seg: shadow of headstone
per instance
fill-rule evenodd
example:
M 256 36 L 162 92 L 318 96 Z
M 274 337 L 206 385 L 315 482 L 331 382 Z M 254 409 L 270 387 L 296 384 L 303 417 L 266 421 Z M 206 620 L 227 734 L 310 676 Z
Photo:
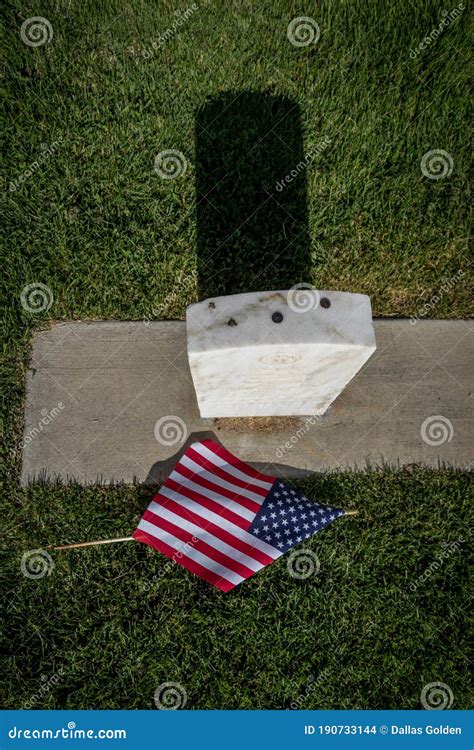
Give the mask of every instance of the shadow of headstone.
M 287 289 L 298 283 L 310 281 L 310 251 L 307 221 L 306 179 L 300 111 L 297 103 L 288 98 L 267 93 L 230 91 L 207 100 L 197 112 L 195 126 L 196 148 L 197 260 L 199 299 L 228 294 L 253 291 Z

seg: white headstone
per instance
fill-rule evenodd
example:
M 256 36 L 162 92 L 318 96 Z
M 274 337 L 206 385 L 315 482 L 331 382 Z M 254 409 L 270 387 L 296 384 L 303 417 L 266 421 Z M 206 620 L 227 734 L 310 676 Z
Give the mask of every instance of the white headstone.
M 233 417 L 315 415 L 323 413 L 376 349 L 370 301 L 366 295 L 301 288 L 287 291 L 258 292 L 216 297 L 188 306 L 186 316 L 188 357 L 201 417 Z

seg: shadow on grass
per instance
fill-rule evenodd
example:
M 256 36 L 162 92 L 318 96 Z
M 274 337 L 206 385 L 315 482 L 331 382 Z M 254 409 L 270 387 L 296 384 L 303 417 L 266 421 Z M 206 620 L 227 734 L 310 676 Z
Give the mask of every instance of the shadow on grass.
M 195 126 L 196 150 L 197 259 L 199 299 L 205 299 L 213 296 L 254 291 L 287 289 L 297 283 L 310 280 L 310 253 L 302 130 L 299 104 L 287 98 L 266 93 L 229 91 L 207 100 L 197 112 Z

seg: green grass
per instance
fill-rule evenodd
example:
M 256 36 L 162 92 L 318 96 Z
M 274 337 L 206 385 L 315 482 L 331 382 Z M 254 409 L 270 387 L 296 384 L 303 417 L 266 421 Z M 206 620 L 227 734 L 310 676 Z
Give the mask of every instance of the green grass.
M 52 575 L 36 582 L 20 575 L 22 552 L 54 542 L 129 533 L 150 496 L 144 488 L 19 487 L 24 375 L 32 332 L 52 319 L 179 317 L 207 285 L 225 277 L 225 290 L 268 287 L 284 270 L 289 285 L 305 280 L 320 288 L 370 293 L 375 315 L 469 316 L 469 158 L 467 65 L 471 44 L 467 9 L 414 61 L 409 54 L 440 21 L 445 4 L 438 0 L 322 2 L 311 8 L 292 2 L 204 3 L 149 60 L 141 54 L 174 22 L 174 3 L 107 1 L 4 4 L 4 129 L 7 145 L 3 168 L 2 214 L 6 225 L 2 288 L 6 299 L 4 377 L 5 488 L 2 500 L 4 565 L 3 638 L 5 652 L 2 706 L 21 707 L 61 668 L 61 679 L 34 707 L 152 708 L 155 687 L 166 680 L 183 683 L 190 708 L 285 708 L 303 695 L 302 708 L 418 708 L 422 686 L 438 680 L 450 685 L 456 709 L 469 707 L 465 610 L 467 603 L 466 545 L 468 476 L 448 471 L 381 472 L 322 476 L 302 484 L 315 498 L 362 510 L 359 517 L 338 522 L 307 545 L 321 557 L 321 574 L 301 582 L 288 577 L 285 558 L 226 596 L 177 567 L 160 575 L 165 559 L 137 544 L 55 555 Z M 230 94 L 258 93 L 264 124 L 278 102 L 297 103 L 302 143 L 293 147 L 296 157 L 328 137 L 331 143 L 280 198 L 295 202 L 296 213 L 286 225 L 273 199 L 258 220 L 235 224 L 255 196 L 257 166 L 290 164 L 292 159 L 266 139 L 249 159 L 249 145 L 260 137 L 249 130 L 252 96 L 240 94 L 229 118 L 208 124 L 209 141 L 196 148 L 199 119 Z M 196 209 L 195 189 L 207 165 L 228 177 L 211 195 L 220 219 Z M 311 14 L 322 30 L 318 44 L 296 49 L 285 37 L 290 19 Z M 21 22 L 32 16 L 46 16 L 55 30 L 51 43 L 36 49 L 22 43 Z M 157 152 L 176 148 L 186 156 L 188 170 L 176 180 L 161 180 L 152 167 Z M 55 298 L 49 310 L 36 316 L 22 310 L 21 289 L 34 282 L 46 283 Z M 453 158 L 453 174 L 437 181 L 425 178 L 419 165 L 424 153 L 443 148 Z M 14 189 L 9 189 L 50 144 L 63 138 L 53 155 Z M 219 244 L 227 232 L 233 239 L 232 274 L 221 278 L 215 271 L 229 263 Z M 445 549 L 452 550 L 438 570 L 413 592 L 410 587 Z M 235 139 L 228 153 L 212 149 L 222 132 Z
M 99 538 L 130 533 L 147 501 L 148 493 L 137 488 L 109 489 L 39 486 L 17 494 L 14 525 L 7 537 L 19 554 L 7 557 L 7 598 L 4 603 L 5 643 L 13 652 L 2 669 L 5 706 L 18 707 L 28 703 L 41 687 L 41 675 L 60 674 L 60 682 L 37 702 L 35 708 L 154 708 L 153 693 L 159 684 L 172 681 L 182 684 L 188 695 L 188 708 L 288 708 L 299 700 L 303 708 L 421 708 L 420 695 L 424 685 L 440 680 L 453 691 L 455 709 L 470 707 L 466 620 L 468 580 L 468 477 L 452 472 L 419 471 L 383 471 L 365 474 L 328 475 L 300 484 L 314 497 L 324 502 L 362 509 L 359 517 L 340 519 L 305 545 L 320 557 L 320 573 L 302 581 L 289 576 L 286 556 L 226 595 L 175 565 L 170 571 L 167 559 L 139 543 L 129 542 L 112 547 L 52 554 L 56 565 L 49 576 L 35 581 L 21 575 L 19 556 L 25 550 L 68 539 Z M 442 556 L 444 561 L 429 574 L 430 565 Z

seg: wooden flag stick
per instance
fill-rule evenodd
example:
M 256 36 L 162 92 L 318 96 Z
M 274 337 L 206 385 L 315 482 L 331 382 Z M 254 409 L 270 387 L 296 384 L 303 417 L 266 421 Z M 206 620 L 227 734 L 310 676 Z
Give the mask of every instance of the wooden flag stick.
M 101 545 L 127 541 L 135 541 L 134 537 L 130 537 L 110 538 L 111 539 L 100 540 L 78 543 L 69 544 L 60 546 L 50 546 L 46 549 L 60 550 L 64 550 L 74 548 L 79 548 L 84 547 Z
M 120 542 L 129 541 L 135 541 L 134 537 L 131 536 L 127 537 L 123 537 L 100 540 L 78 543 L 74 543 L 65 545 L 57 546 L 50 546 L 46 548 L 58 551 L 70 549 L 75 548 L 79 548 L 109 544 Z M 360 511 L 353 509 L 355 510 L 349 510 L 345 512 L 345 515 L 357 515 Z

